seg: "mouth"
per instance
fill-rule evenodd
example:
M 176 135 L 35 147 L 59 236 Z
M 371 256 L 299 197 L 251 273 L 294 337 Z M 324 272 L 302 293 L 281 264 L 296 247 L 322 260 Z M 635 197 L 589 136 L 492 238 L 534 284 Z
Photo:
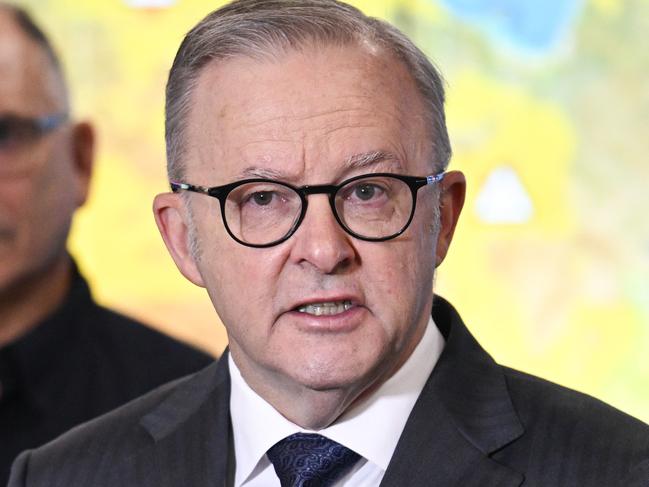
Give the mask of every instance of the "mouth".
M 340 301 L 335 301 L 315 303 L 311 303 L 298 306 L 294 310 L 298 312 L 314 316 L 330 316 L 343 313 L 353 307 L 351 300 L 344 300 Z

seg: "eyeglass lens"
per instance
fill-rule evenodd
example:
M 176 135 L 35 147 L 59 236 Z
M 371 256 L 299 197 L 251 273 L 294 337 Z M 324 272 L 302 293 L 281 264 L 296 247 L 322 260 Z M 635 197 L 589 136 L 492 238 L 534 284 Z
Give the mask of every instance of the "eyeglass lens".
M 339 188 L 334 197 L 335 211 L 340 222 L 348 230 L 359 236 L 370 239 L 387 237 L 403 230 L 411 215 L 413 204 L 413 197 L 409 185 L 399 179 L 386 176 L 370 176 L 354 180 Z M 224 213 L 226 223 L 231 232 L 241 241 L 255 245 L 263 245 L 282 239 L 293 230 L 303 211 L 301 195 L 293 189 L 285 185 L 267 181 L 243 184 L 230 192 L 225 202 Z
M 26 150 L 40 137 L 60 125 L 65 118 L 65 115 L 55 115 L 36 118 L 28 118 L 9 114 L 10 115 L 0 115 L 0 173 L 11 175 L 15 173 L 21 173 L 29 168 L 30 158 L 25 158 Z
M 42 132 L 37 124 L 34 120 L 12 116 L 0 116 L 0 150 L 8 151 L 17 149 L 38 137 Z

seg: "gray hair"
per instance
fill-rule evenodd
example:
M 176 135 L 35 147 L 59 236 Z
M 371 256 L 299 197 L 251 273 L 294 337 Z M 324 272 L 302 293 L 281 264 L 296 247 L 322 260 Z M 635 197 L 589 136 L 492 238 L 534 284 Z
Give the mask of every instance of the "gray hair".
M 431 142 L 436 170 L 445 169 L 452 154 L 445 121 L 443 81 L 440 74 L 422 51 L 414 45 L 410 39 L 392 25 L 364 14 L 356 8 L 336 0 L 237 0 L 207 15 L 185 36 L 172 65 L 166 89 L 165 131 L 168 175 L 172 179 L 180 179 L 184 175 L 185 131 L 192 93 L 202 69 L 208 62 L 241 56 L 264 58 L 279 50 L 299 49 L 308 44 L 320 43 L 326 45 L 370 44 L 384 49 L 404 64 L 413 78 L 427 106 L 432 132 Z

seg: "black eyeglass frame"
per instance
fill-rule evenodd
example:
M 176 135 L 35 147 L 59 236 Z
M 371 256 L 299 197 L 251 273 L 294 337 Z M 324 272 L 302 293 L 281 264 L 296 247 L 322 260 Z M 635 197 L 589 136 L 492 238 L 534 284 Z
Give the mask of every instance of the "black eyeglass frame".
M 65 112 L 51 114 L 37 117 L 25 117 L 11 114 L 5 115 L 0 115 L 0 128 L 4 124 L 16 123 L 25 127 L 32 132 L 31 136 L 39 138 L 56 129 L 64 123 L 68 121 L 69 115 Z
M 66 112 L 64 112 L 35 117 L 25 117 L 17 115 L 7 114 L 9 115 L 0 115 L 0 122 L 14 121 L 20 123 L 29 125 L 32 130 L 38 135 L 43 135 L 57 128 L 64 123 L 68 121 L 69 116 Z
M 289 239 L 299 227 L 305 217 L 308 206 L 308 196 L 314 194 L 327 194 L 333 214 L 337 222 L 349 235 L 362 241 L 381 242 L 395 238 L 403 233 L 409 226 L 412 221 L 416 207 L 418 190 L 424 186 L 439 183 L 444 177 L 446 173 L 443 171 L 436 174 L 423 177 L 396 174 L 392 173 L 372 173 L 360 175 L 347 179 L 336 185 L 329 184 L 319 185 L 308 185 L 297 187 L 285 182 L 263 178 L 246 179 L 215 187 L 208 187 L 175 181 L 169 181 L 172 192 L 176 193 L 182 190 L 204 194 L 218 199 L 220 204 L 222 220 L 228 234 L 237 242 L 244 246 L 256 248 L 265 248 L 275 246 Z M 345 186 L 357 180 L 373 177 L 388 177 L 400 180 L 408 185 L 412 196 L 412 207 L 408 220 L 399 231 L 384 237 L 367 237 L 358 234 L 346 226 L 339 216 L 335 206 L 336 194 Z M 271 183 L 286 187 L 298 194 L 302 202 L 300 215 L 286 234 L 281 238 L 265 244 L 255 244 L 243 241 L 236 236 L 229 228 L 225 214 L 225 204 L 228 196 L 235 188 L 250 183 Z

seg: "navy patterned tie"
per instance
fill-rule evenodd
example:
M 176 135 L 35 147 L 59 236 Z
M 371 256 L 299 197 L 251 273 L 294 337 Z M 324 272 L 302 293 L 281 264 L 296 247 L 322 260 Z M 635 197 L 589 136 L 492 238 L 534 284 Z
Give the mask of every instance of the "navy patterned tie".
M 328 487 L 341 477 L 359 460 L 360 456 L 353 451 L 336 442 L 318 434 L 302 433 L 296 433 L 280 441 L 268 450 L 267 455 L 273 465 L 283 487 Z

